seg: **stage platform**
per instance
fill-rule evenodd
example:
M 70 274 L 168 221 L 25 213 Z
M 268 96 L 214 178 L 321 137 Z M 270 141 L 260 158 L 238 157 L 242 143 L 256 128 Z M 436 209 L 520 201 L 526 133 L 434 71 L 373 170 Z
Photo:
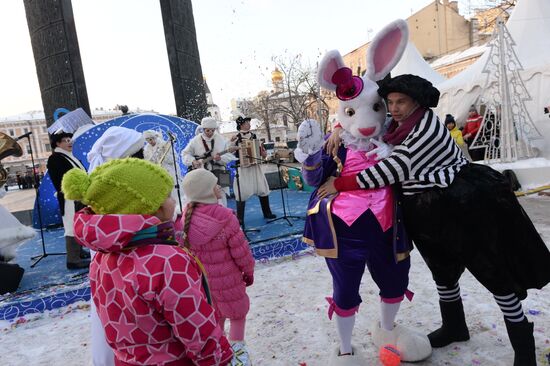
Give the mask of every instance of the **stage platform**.
M 90 299 L 90 292 L 87 271 L 77 270 L 67 270 L 65 266 L 66 259 L 64 255 L 48 256 L 42 259 L 34 268 L 30 268 L 32 262 L 31 257 L 42 254 L 42 242 L 39 231 L 36 237 L 20 246 L 17 251 L 16 262 L 26 270 L 17 292 L 0 296 L 0 320 L 11 320 L 25 315 L 52 309 L 68 305 L 76 301 Z M 253 254 L 257 261 L 267 261 L 277 258 L 296 254 L 309 248 L 301 240 L 307 203 L 311 192 L 289 190 L 284 188 L 283 192 L 287 216 L 296 216 L 287 220 L 281 219 L 269 223 L 263 217 L 258 198 L 253 196 L 246 202 L 245 223 L 246 229 L 259 229 L 258 232 L 247 232 Z M 65 245 L 62 227 L 51 230 L 44 230 L 44 241 L 47 253 L 65 252 Z M 271 211 L 279 217 L 283 217 L 283 208 L 280 190 L 273 190 L 270 195 Z M 232 198 L 228 200 L 228 207 L 235 209 L 235 202 Z

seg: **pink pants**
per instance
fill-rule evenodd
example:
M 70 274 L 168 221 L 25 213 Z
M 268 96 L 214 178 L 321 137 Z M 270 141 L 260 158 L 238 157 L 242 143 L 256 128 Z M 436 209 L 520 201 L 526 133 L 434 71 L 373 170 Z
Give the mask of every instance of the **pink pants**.
M 229 336 L 229 341 L 244 341 L 245 332 L 245 328 L 246 318 L 240 319 L 229 319 L 230 323 Z M 222 330 L 224 329 L 226 318 L 220 318 L 219 323 Z

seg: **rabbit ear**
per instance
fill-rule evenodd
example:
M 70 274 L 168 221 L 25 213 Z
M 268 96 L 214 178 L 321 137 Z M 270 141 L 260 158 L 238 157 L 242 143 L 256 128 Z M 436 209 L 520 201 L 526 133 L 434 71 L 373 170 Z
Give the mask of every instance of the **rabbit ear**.
M 339 69 L 345 66 L 343 59 L 340 54 L 337 50 L 331 50 L 325 54 L 319 65 L 318 74 L 318 81 L 321 87 L 335 92 L 337 86 L 332 80 L 334 73 Z
M 399 61 L 407 45 L 409 36 L 408 27 L 406 21 L 399 19 L 389 24 L 380 31 L 375 37 L 368 48 L 367 55 L 367 70 L 366 77 L 373 81 L 377 81 L 383 79 Z

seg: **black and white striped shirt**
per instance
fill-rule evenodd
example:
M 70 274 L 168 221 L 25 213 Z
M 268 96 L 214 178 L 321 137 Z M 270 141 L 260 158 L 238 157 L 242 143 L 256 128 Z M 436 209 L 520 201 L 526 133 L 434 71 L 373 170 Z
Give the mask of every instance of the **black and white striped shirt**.
M 455 175 L 468 162 L 446 128 L 439 120 L 433 111 L 428 109 L 423 118 L 413 129 L 400 145 L 396 145 L 391 155 L 377 164 L 357 174 L 357 182 L 361 188 L 376 188 L 401 182 L 404 195 L 411 195 L 419 193 L 428 188 L 435 187 L 448 187 L 452 182 Z

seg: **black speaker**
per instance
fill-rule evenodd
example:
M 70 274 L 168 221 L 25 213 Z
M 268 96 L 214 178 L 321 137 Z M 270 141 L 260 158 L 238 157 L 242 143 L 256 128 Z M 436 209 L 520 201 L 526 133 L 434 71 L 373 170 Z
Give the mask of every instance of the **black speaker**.
M 12 264 L 3 262 L 0 262 L 0 294 L 4 294 L 10 292 L 15 292 L 19 286 L 21 280 L 23 276 L 24 270 L 23 268 L 16 264 Z

